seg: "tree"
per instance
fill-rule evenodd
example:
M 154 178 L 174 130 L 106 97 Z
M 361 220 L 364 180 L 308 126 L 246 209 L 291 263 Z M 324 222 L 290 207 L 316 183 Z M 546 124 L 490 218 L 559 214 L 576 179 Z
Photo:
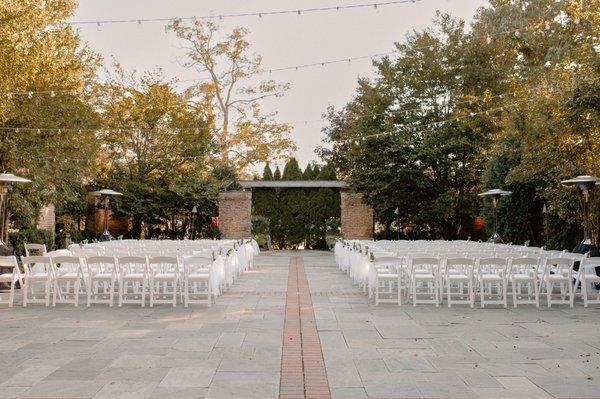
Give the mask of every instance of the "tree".
M 117 65 L 115 74 L 102 90 L 101 110 L 103 117 L 103 128 L 100 138 L 104 144 L 104 162 L 110 167 L 104 174 L 105 183 L 120 189 L 124 194 L 120 211 L 132 219 L 132 236 L 137 238 L 154 234 L 152 229 L 159 226 L 172 238 L 178 237 L 184 232 L 191 208 L 196 205 L 200 218 L 206 219 L 213 213 L 216 194 L 225 178 L 213 180 L 209 166 L 214 148 L 209 129 L 209 123 L 190 100 L 191 93 L 177 94 L 172 82 L 165 82 L 160 72 L 146 73 L 143 77 L 129 76 Z
M 239 173 L 255 163 L 282 158 L 296 149 L 296 145 L 288 136 L 290 125 L 274 121 L 276 114 L 262 112 L 261 105 L 266 98 L 282 96 L 288 87 L 267 79 L 254 87 L 247 83 L 261 72 L 261 56 L 249 53 L 250 45 L 245 38 L 248 32 L 245 28 L 236 28 L 223 39 L 216 39 L 220 28 L 213 23 L 196 20 L 190 25 L 185 24 L 177 18 L 170 27 L 185 42 L 189 59 L 184 65 L 200 72 L 208 72 L 209 81 L 200 83 L 197 89 L 203 103 L 213 117 L 211 129 L 217 141 L 222 162 L 233 165 Z
M 9 171 L 31 178 L 32 184 L 15 188 L 11 196 L 9 210 L 16 228 L 28 228 L 36 224 L 42 206 L 49 203 L 55 203 L 59 215 L 74 208 L 79 209 L 83 198 L 81 186 L 95 167 L 93 155 L 98 147 L 93 130 L 99 126 L 99 117 L 92 106 L 89 93 L 84 90 L 92 87 L 99 59 L 81 41 L 77 32 L 70 26 L 63 23 L 72 13 L 76 7 L 76 2 L 71 0 L 8 0 L 0 2 L 0 102 L 0 126 L 20 129 L 17 131 L 0 129 L 0 166 L 3 171 Z M 39 128 L 55 130 L 36 130 Z M 16 93 L 10 96 L 4 93 Z
M 489 146 L 493 134 L 499 130 L 495 120 L 497 115 L 479 112 L 490 107 L 490 93 L 476 76 L 479 60 L 471 56 L 463 21 L 455 21 L 447 15 L 438 15 L 434 27 L 407 36 L 406 44 L 395 44 L 400 55 L 394 60 L 386 58 L 374 64 L 379 76 L 373 81 L 359 79 L 356 97 L 340 111 L 329 110 L 330 125 L 325 131 L 332 146 L 331 150 L 322 149 L 321 153 L 326 160 L 333 162 L 342 175 L 356 190 L 365 192 L 367 201 L 374 206 L 377 216 L 389 233 L 396 207 L 400 207 L 403 224 L 411 229 L 416 236 L 450 239 L 468 235 L 467 229 L 478 207 L 477 193 L 486 164 L 484 149 Z

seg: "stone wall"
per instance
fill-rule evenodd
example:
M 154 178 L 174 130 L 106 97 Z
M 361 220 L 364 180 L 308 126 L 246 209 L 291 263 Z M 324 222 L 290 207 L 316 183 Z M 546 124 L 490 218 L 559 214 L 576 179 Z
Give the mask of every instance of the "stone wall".
M 219 227 L 222 239 L 230 239 L 249 238 L 252 236 L 251 231 L 251 223 L 252 193 L 249 191 L 232 191 L 219 193 Z
M 341 227 L 343 237 L 347 239 L 371 239 L 373 236 L 373 208 L 363 202 L 363 193 L 354 193 L 343 190 L 340 192 L 341 198 Z

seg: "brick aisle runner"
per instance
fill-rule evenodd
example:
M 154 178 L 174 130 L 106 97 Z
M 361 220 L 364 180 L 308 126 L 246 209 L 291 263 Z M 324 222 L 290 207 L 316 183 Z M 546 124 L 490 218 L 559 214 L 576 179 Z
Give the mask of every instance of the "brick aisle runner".
M 303 262 L 301 257 L 295 257 L 290 259 L 285 312 L 284 335 L 282 358 L 280 390 L 279 399 L 331 399 L 320 341 L 318 336 L 312 302 Z

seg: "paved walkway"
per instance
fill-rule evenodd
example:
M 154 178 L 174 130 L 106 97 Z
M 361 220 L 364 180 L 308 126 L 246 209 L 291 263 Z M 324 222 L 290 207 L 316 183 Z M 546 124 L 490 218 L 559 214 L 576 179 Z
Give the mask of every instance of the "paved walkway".
M 245 274 L 212 308 L 159 306 L 152 309 L 133 306 L 115 309 L 97 305 L 92 308 L 61 306 L 49 310 L 41 305 L 10 309 L 0 304 L 0 397 L 37 398 L 287 398 L 306 397 L 343 399 L 368 398 L 600 398 L 600 309 L 576 307 L 497 309 L 440 308 L 385 305 L 374 308 L 335 266 L 330 253 L 305 251 L 262 253 L 256 261 L 260 268 Z

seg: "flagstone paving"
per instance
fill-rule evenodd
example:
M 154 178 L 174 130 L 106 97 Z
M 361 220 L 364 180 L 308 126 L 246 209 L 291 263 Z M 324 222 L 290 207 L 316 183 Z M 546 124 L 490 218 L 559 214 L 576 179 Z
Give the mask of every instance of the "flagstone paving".
M 375 308 L 368 300 L 335 265 L 331 253 L 310 251 L 296 252 L 264 252 L 255 261 L 259 268 L 248 272 L 211 308 L 171 306 L 110 308 L 99 305 L 75 308 L 65 305 L 49 308 L 42 306 L 6 308 L 7 295 L 3 293 L 0 305 L 0 398 L 276 398 L 310 393 L 318 397 L 331 397 L 335 399 L 378 398 L 600 398 L 600 309 L 577 307 L 498 309 L 471 309 L 463 307 L 401 306 L 387 304 Z M 297 392 L 286 378 L 299 371 L 302 390 Z M 295 344 L 286 349 L 284 327 L 295 331 Z M 291 354 L 296 367 L 285 367 L 286 353 Z

